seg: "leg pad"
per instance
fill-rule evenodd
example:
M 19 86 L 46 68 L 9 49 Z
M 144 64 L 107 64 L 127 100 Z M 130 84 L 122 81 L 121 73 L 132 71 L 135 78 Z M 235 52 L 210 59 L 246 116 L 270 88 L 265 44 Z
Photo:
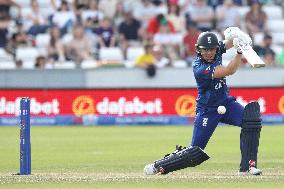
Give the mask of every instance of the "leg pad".
M 250 166 L 249 162 L 255 162 L 254 165 L 256 168 L 257 164 L 257 157 L 259 142 L 261 127 L 261 121 L 260 108 L 258 103 L 257 102 L 253 102 L 246 105 L 244 111 L 243 117 L 243 121 L 241 127 L 242 127 L 240 137 L 240 145 L 241 153 L 242 157 L 240 165 L 240 170 L 241 172 L 248 171 Z
M 192 147 L 184 148 L 180 148 L 176 150 L 176 151 L 169 155 L 166 155 L 163 159 L 157 160 L 154 163 L 154 167 L 162 174 L 167 174 L 167 173 L 182 169 L 189 167 L 194 167 L 202 163 L 210 158 L 202 149 L 197 146 L 190 146 Z

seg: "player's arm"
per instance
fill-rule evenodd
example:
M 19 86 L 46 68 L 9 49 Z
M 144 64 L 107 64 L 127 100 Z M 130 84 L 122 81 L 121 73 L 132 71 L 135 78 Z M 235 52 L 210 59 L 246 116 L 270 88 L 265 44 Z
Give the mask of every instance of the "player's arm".
M 217 66 L 215 69 L 215 71 L 213 75 L 213 78 L 220 78 L 228 76 L 234 74 L 237 70 L 241 63 L 242 54 L 241 56 L 241 54 L 237 54 L 231 61 L 227 66 Z

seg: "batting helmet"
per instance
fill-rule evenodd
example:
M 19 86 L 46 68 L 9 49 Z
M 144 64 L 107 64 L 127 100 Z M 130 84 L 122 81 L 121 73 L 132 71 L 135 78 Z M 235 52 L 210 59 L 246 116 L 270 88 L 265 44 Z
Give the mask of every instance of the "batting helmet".
M 212 32 L 202 32 L 199 36 L 197 40 L 197 42 L 196 46 L 198 49 L 203 48 L 218 48 L 219 46 L 219 44 L 217 36 Z

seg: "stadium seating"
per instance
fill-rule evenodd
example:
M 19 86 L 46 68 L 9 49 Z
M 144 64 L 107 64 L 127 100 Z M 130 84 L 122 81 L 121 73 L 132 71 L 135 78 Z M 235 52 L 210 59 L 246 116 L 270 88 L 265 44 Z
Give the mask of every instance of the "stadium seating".
M 15 69 L 16 67 L 15 63 L 12 61 L 2 61 L 1 59 L 0 68 L 1 69 L 6 69 L 4 70 L 9 69 Z
M 267 14 L 268 20 L 281 19 L 282 19 L 283 9 L 282 11 L 281 7 L 273 5 L 268 5 L 270 6 L 263 6 L 263 11 Z M 248 6 L 240 6 L 242 7 L 238 7 L 238 8 L 239 13 L 241 17 L 243 20 L 246 14 L 250 9 L 250 7 Z
M 34 69 L 35 67 L 35 61 L 33 60 L 29 60 L 31 61 L 23 61 L 22 64 L 22 68 L 25 69 Z
M 13 61 L 13 59 L 12 55 L 11 55 L 8 53 L 2 48 L 0 48 L 0 60 L 1 62 L 6 61 Z
M 123 63 L 127 67 L 133 67 L 136 57 L 144 52 L 142 45 L 138 47 L 129 47 L 126 53 L 126 57 L 124 57 L 122 51 L 119 47 L 111 48 L 102 48 L 97 51 L 96 50 L 92 50 L 96 58 L 99 58 L 97 62 L 93 61 L 86 61 L 82 62 L 81 67 L 85 69 L 97 67 L 100 63 L 102 64 Z M 262 7 L 268 17 L 268 32 L 272 35 L 273 39 L 273 47 L 276 53 L 282 52 L 283 48 L 284 40 L 284 23 L 283 16 L 284 16 L 282 7 L 271 4 L 262 6 Z M 17 59 L 21 59 L 23 62 L 23 68 L 33 68 L 34 61 L 37 56 L 42 55 L 47 56 L 47 51 L 46 46 L 48 45 L 50 38 L 49 33 L 37 35 L 35 40 L 36 42 L 36 48 L 30 47 L 22 48 L 24 47 L 19 48 L 16 53 Z M 48 22 L 48 17 L 54 10 L 50 4 L 50 0 L 37 0 L 39 4 L 40 11 Z M 29 14 L 31 10 L 30 0 L 15 0 L 22 8 L 22 16 Z M 245 14 L 250 10 L 250 6 L 237 6 L 238 10 L 241 17 L 241 28 L 245 30 L 244 20 Z M 6 62 L 13 61 L 13 57 L 10 55 L 0 50 L 0 61 Z M 258 33 L 253 37 L 254 44 L 261 45 L 263 38 L 263 33 Z M 62 43 L 65 45 L 72 40 L 73 36 L 71 31 L 63 36 Z M 226 62 L 232 58 L 235 52 L 233 50 L 227 52 L 223 57 L 224 61 L 222 62 Z M 18 16 L 18 9 L 13 5 L 10 11 L 13 19 Z M 172 66 L 179 67 L 183 67 L 185 61 L 181 60 L 177 60 Z M 10 34 L 15 32 L 15 22 L 12 22 L 11 26 L 9 26 L 9 30 Z M 59 69 L 62 68 L 71 68 L 70 64 L 62 65 L 55 66 Z M 181 44 L 181 40 L 184 34 L 179 34 L 181 35 L 175 39 L 178 39 L 178 44 Z M 217 35 L 219 40 L 222 40 L 222 36 L 219 32 L 215 32 Z M 6 67 L 9 67 L 8 63 Z M 10 66 L 11 68 L 14 66 Z
M 174 60 L 172 64 L 173 67 L 178 68 L 183 68 L 187 67 L 187 65 L 186 61 L 182 60 Z
M 65 62 L 55 62 L 53 68 L 56 69 L 75 69 L 77 65 L 75 65 L 77 64 L 71 61 L 67 61 Z
M 276 54 L 279 54 L 283 52 L 283 45 L 272 45 L 271 48 Z
M 99 56 L 100 60 L 111 61 L 117 61 L 122 63 L 123 59 L 123 55 L 121 49 L 118 47 L 111 47 L 107 48 L 103 47 L 99 49 Z
M 136 58 L 140 55 L 144 53 L 144 48 L 142 47 L 129 47 L 127 50 L 127 58 L 125 58 L 129 61 L 135 61 Z
M 29 7 L 30 5 L 30 1 L 28 0 L 15 0 L 15 2 L 19 4 L 23 7 Z M 47 1 L 49 0 L 45 0 Z
M 273 44 L 275 45 L 279 45 L 284 44 L 284 32 L 270 32 L 271 35 L 273 40 Z M 264 33 L 257 33 L 254 35 L 254 39 L 253 40 L 255 45 L 261 45 L 262 41 L 263 41 Z
M 283 19 L 271 20 L 269 19 L 267 22 L 267 26 L 269 31 L 272 32 L 284 32 L 284 21 Z
M 23 62 L 28 61 L 34 61 L 37 56 L 39 56 L 39 53 L 37 49 L 33 47 L 21 47 L 17 48 L 16 52 L 16 56 L 18 60 L 22 60 Z
M 283 11 L 281 7 L 280 6 L 270 5 L 266 5 L 268 6 L 263 6 L 263 9 L 266 14 L 267 14 L 268 20 L 272 20 L 277 19 L 275 20 L 279 19 L 282 19 L 283 13 Z
M 98 67 L 98 66 L 96 62 L 97 61 L 91 60 L 86 60 L 81 63 L 81 68 L 84 69 L 90 69 Z
M 271 34 L 273 39 L 273 43 L 276 44 L 280 44 L 278 45 L 283 44 L 284 44 L 284 30 L 280 32 L 272 32 Z
M 43 34 L 39 34 L 37 35 L 35 41 L 36 39 L 36 46 L 41 48 L 42 47 L 46 47 L 49 43 L 50 39 L 50 35 L 47 33 Z

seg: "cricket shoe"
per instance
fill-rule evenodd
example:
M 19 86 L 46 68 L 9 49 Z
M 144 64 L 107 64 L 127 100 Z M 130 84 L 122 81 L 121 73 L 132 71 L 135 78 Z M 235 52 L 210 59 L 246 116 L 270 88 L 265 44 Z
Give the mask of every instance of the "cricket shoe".
M 244 172 L 239 171 L 238 175 L 256 175 L 254 176 L 260 175 L 262 174 L 262 170 L 261 170 L 257 168 L 256 167 L 255 161 L 254 160 L 250 160 L 249 163 L 250 167 L 249 165 L 249 170 Z
M 238 174 L 240 176 L 247 176 L 252 175 L 257 176 L 262 174 L 262 170 L 259 169 L 255 167 L 250 167 L 248 171 L 244 171 L 244 172 L 239 171 Z
M 259 169 L 255 167 L 250 167 L 248 172 L 252 175 L 261 175 L 262 174 L 262 170 Z
M 154 175 L 158 173 L 158 171 L 154 166 L 154 164 L 149 164 L 145 166 L 144 169 L 144 174 L 147 175 Z

